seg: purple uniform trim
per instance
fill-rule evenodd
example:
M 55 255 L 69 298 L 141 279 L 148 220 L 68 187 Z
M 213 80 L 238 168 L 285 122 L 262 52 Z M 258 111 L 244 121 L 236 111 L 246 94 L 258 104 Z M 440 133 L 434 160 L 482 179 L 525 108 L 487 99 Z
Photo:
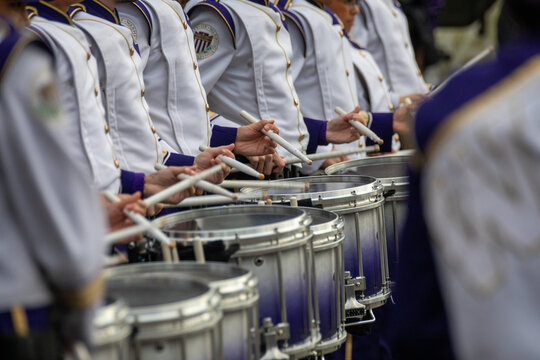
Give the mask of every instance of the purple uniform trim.
M 327 145 L 328 143 L 326 139 L 327 121 L 321 120 L 311 119 L 304 116 L 304 121 L 310 135 L 308 146 L 306 150 L 307 154 L 311 154 L 316 152 L 318 145 Z
M 20 40 L 21 36 L 15 29 L 13 25 L 2 17 L 0 17 L 0 22 L 8 26 L 9 32 L 0 44 L 0 74 L 4 74 L 4 67 L 8 61 L 9 56 L 11 52 L 19 40 Z
M 168 154 L 164 157 L 167 159 L 164 164 L 167 166 L 192 166 L 194 163 L 194 159 L 196 159 L 192 156 L 185 155 L 176 153 L 166 153 Z
M 136 8 L 140 10 L 140 11 L 144 16 L 148 24 L 150 31 L 151 34 L 153 26 L 151 15 L 150 12 L 146 6 L 139 0 L 132 3 Z
M 30 17 L 36 16 L 36 15 L 52 21 L 62 23 L 68 25 L 72 25 L 71 20 L 68 15 L 63 13 L 42 1 L 33 4 L 31 7 L 37 11 L 37 13 L 30 11 L 32 10 L 27 10 L 27 15 L 33 15 Z
M 193 7 L 189 9 L 188 14 L 189 16 L 198 6 L 205 6 L 210 8 L 217 12 L 220 16 L 225 22 L 230 32 L 233 39 L 233 45 L 236 50 L 236 33 L 234 21 L 232 16 L 227 8 L 223 5 L 216 1 L 212 0 L 206 0 L 197 3 Z
M 300 20 L 298 16 L 290 11 L 286 10 L 287 9 L 280 8 L 283 16 L 294 24 L 299 30 L 301 34 L 304 41 L 304 57 L 306 56 L 307 48 L 307 43 L 305 31 L 301 21 Z
M 125 170 L 121 170 L 121 193 L 133 194 L 139 191 L 142 198 L 144 191 L 145 177 L 144 173 L 137 173 Z
M 391 152 L 392 137 L 394 132 L 393 129 L 393 113 L 372 113 L 373 120 L 370 128 L 385 142 L 381 145 L 381 152 Z M 367 144 L 371 145 L 375 144 L 369 139 L 367 139 Z
M 109 10 L 107 7 L 100 2 L 96 0 L 85 0 L 79 3 L 85 7 L 81 9 L 88 13 L 103 19 L 107 20 L 116 24 L 120 24 L 119 19 L 118 13 L 115 8 L 114 12 Z M 74 12 L 70 12 L 70 16 L 73 16 Z
M 210 141 L 210 147 L 215 147 L 227 145 L 235 143 L 237 134 L 237 128 L 220 126 L 215 124 L 212 128 L 212 135 Z
M 39 332 L 44 331 L 50 328 L 50 307 L 41 307 L 37 308 L 25 309 L 26 317 L 28 321 L 29 330 L 32 332 Z M 4 312 L 0 312 L 0 335 L 15 335 L 15 332 L 12 318 L 10 310 Z

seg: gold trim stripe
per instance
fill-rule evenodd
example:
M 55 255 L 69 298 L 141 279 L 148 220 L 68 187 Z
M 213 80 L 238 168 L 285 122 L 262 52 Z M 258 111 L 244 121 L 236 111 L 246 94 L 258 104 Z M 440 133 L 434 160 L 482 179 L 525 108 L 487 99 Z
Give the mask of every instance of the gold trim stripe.
M 104 288 L 104 280 L 102 274 L 100 273 L 93 279 L 87 284 L 81 288 L 73 290 L 63 290 L 58 293 L 59 297 L 64 304 L 70 308 L 77 309 L 83 309 L 88 307 L 92 304 L 99 298 L 102 296 Z

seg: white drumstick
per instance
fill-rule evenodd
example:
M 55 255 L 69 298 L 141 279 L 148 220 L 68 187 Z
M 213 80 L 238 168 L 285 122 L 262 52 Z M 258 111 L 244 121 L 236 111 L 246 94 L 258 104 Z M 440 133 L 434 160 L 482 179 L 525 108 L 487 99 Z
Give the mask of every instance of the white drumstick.
M 365 135 L 376 143 L 381 144 L 385 143 L 384 142 L 381 138 L 370 129 L 366 126 L 360 122 L 354 120 L 350 120 L 349 123 L 353 126 L 361 133 Z M 348 113 L 347 112 L 338 106 L 335 107 L 335 112 L 340 115 L 345 115 Z M 361 112 L 360 115 L 365 114 L 365 112 Z
M 145 232 L 148 227 L 153 225 L 152 224 L 148 225 L 135 225 L 125 228 L 106 234 L 105 239 L 105 243 L 108 245 L 113 245 L 118 242 L 122 240 L 144 232 Z
M 304 154 L 299 150 L 289 143 L 284 139 L 273 131 L 268 131 L 262 128 L 261 132 L 273 140 L 284 148 L 290 153 L 309 165 L 313 162 Z M 258 120 L 250 114 L 243 109 L 240 113 L 241 116 L 249 122 L 253 124 L 258 122 Z
M 227 190 L 223 187 L 212 183 L 205 180 L 199 180 L 195 185 L 195 186 L 208 192 L 225 196 L 235 200 L 239 197 L 235 194 L 234 193 Z M 189 176 L 185 174 L 181 174 L 177 177 L 181 180 L 184 180 L 189 178 Z
M 165 208 L 173 207 L 178 208 L 187 208 L 204 206 L 228 204 L 236 202 L 255 202 L 259 199 L 263 199 L 263 200 L 267 198 L 267 192 L 263 191 L 264 192 L 257 192 L 246 194 L 241 193 L 237 194 L 239 198 L 235 201 L 230 198 L 219 195 L 211 195 L 190 197 L 175 205 L 165 204 Z
M 162 243 L 166 244 L 167 246 L 171 246 L 171 242 L 163 232 L 155 227 L 150 222 L 150 221 L 140 214 L 132 211 L 128 211 L 127 209 L 123 209 L 124 214 L 129 218 L 135 223 L 145 226 L 145 231 L 149 232 L 153 236 Z M 103 192 L 104 196 L 111 202 L 119 202 L 122 200 L 115 195 L 109 192 Z
M 220 154 L 217 158 L 226 163 L 229 167 L 238 169 L 241 172 L 247 175 L 260 179 L 264 179 L 264 174 L 258 172 L 254 169 L 239 161 L 229 157 Z M 206 151 L 209 147 L 204 145 L 200 145 L 199 148 L 200 151 Z
M 482 61 L 494 51 L 494 47 L 490 46 L 481 52 L 466 63 L 448 77 L 432 91 L 430 92 L 429 96 L 434 96 L 446 86 L 449 81 L 464 71 Z
M 203 246 L 200 238 L 197 237 L 192 240 L 195 255 L 195 259 L 197 263 L 205 263 L 205 258 Z
M 229 191 L 218 185 L 209 182 L 205 180 L 199 180 L 195 186 L 200 188 L 206 191 L 211 192 L 216 194 L 220 194 L 225 196 L 230 197 L 234 200 L 237 198 L 237 195 Z M 156 163 L 155 168 L 157 171 L 168 168 L 167 166 L 160 164 Z M 179 174 L 178 177 L 179 180 L 183 180 L 189 177 L 185 174 Z
M 144 200 L 147 206 L 151 206 L 163 201 L 173 195 L 186 190 L 193 186 L 200 180 L 202 180 L 218 172 L 223 170 L 227 167 L 223 162 L 208 169 L 202 171 L 198 173 L 167 188 L 160 192 L 155 194 Z
M 358 153 L 369 152 L 376 152 L 380 150 L 380 145 L 374 145 L 372 146 L 367 146 L 364 148 L 354 148 L 336 151 L 327 152 L 323 153 L 312 154 L 308 155 L 313 161 L 318 160 L 323 160 L 331 158 L 335 158 L 349 155 Z M 283 159 L 286 165 L 291 164 L 298 163 L 297 159 L 293 157 Z
M 260 181 L 238 180 L 224 180 L 220 185 L 226 188 L 241 188 L 245 187 L 268 188 L 288 188 L 309 189 L 309 182 L 293 181 L 282 182 L 270 181 Z M 297 160 L 296 158 L 293 159 Z

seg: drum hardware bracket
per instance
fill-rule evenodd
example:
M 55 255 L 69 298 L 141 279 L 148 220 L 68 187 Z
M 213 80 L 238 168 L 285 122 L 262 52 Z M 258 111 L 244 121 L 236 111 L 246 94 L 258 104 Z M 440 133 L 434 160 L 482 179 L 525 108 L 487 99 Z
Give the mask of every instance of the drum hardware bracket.
M 364 317 L 366 310 L 366 306 L 357 301 L 356 296 L 357 281 L 363 280 L 364 288 L 365 290 L 365 278 L 359 278 L 351 279 L 350 272 L 345 272 L 345 314 L 347 318 L 352 317 Z
M 271 317 L 267 317 L 263 319 L 262 335 L 262 342 L 265 344 L 266 350 L 264 354 L 261 358 L 261 360 L 285 360 L 289 359 L 289 356 L 281 352 L 277 345 L 277 341 L 282 340 L 287 340 L 290 336 L 288 323 L 280 323 L 274 326 Z M 286 335 L 286 339 L 282 337 Z

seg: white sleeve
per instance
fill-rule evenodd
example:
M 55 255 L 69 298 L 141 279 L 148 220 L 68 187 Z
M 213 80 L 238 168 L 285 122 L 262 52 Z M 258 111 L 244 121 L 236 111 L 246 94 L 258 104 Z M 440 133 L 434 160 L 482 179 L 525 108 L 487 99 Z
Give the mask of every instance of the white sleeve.
M 0 135 L 0 169 L 6 185 L 6 195 L 15 219 L 19 220 L 24 242 L 52 284 L 61 291 L 76 292 L 93 283 L 102 267 L 103 246 L 105 226 L 96 191 L 91 188 L 89 179 L 83 175 L 67 154 L 68 146 L 62 142 L 57 128 L 62 126 L 63 117 L 59 109 L 51 58 L 44 55 L 44 51 L 36 46 L 30 45 L 22 51 L 2 81 L 1 109 L 3 126 Z
M 224 20 L 213 10 L 204 6 L 197 6 L 190 15 L 190 20 L 195 39 L 195 46 L 201 79 L 206 93 L 209 94 L 221 76 L 229 66 L 235 54 L 234 40 Z

